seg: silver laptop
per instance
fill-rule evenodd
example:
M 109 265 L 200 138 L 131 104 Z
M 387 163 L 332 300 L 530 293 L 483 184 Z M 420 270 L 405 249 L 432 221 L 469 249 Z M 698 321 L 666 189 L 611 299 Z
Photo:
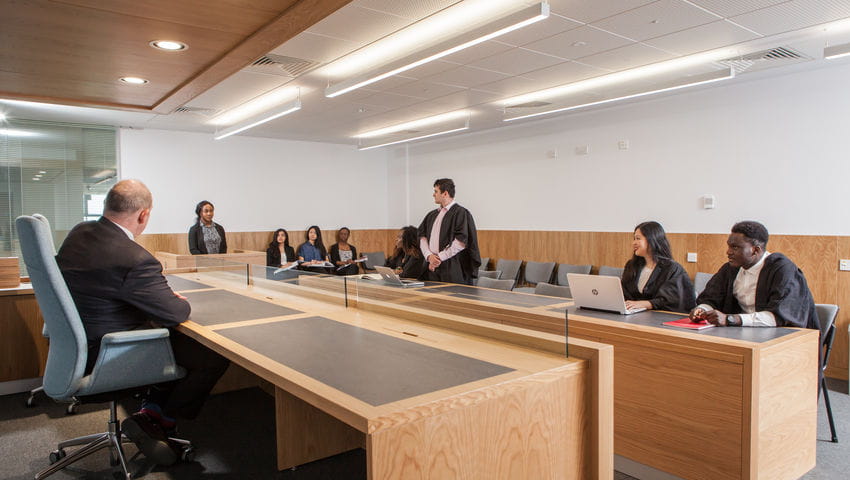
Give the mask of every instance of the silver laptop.
M 405 287 L 419 287 L 424 286 L 424 282 L 422 281 L 401 279 L 390 267 L 375 266 L 376 271 L 380 274 L 383 280 L 389 284 Z
M 580 308 L 626 314 L 631 314 L 646 310 L 644 308 L 626 309 L 620 278 L 611 276 L 568 273 L 567 277 L 569 285 L 575 304 Z

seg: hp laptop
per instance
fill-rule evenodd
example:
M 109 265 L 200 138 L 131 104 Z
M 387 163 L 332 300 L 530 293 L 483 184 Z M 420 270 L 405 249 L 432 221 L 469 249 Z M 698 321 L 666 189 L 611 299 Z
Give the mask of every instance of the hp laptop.
M 567 273 L 568 283 L 575 303 L 579 308 L 611 312 L 628 315 L 646 310 L 644 308 L 626 309 L 620 278 L 610 276 Z
M 419 287 L 424 286 L 424 281 L 409 280 L 401 279 L 390 267 L 375 266 L 376 271 L 380 274 L 383 280 L 387 283 L 393 285 L 405 287 Z

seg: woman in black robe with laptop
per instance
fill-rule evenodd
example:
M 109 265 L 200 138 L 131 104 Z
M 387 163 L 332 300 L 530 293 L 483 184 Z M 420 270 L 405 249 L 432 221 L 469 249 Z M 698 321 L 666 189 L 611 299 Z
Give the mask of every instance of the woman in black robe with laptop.
M 682 266 L 672 259 L 671 249 L 662 226 L 657 222 L 652 221 L 639 224 L 634 231 L 634 239 L 632 245 L 634 253 L 632 258 L 626 263 L 621 282 L 627 309 L 641 308 L 679 312 L 689 312 L 695 305 L 695 294 L 693 284 Z

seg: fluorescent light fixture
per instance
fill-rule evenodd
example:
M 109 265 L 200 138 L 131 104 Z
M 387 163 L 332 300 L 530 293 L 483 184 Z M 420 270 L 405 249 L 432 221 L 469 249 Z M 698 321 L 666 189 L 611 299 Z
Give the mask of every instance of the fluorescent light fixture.
M 40 178 L 36 177 L 33 177 L 32 180 L 35 181 L 40 181 Z
M 325 97 L 332 98 L 401 73 L 427 63 L 449 55 L 545 19 L 549 16 L 549 6 L 547 2 L 542 2 L 491 22 L 483 26 L 431 47 L 385 65 L 380 68 L 331 86 L 326 89 Z
M 181 42 L 170 40 L 155 40 L 148 43 L 153 48 L 165 51 L 178 51 L 185 50 L 189 47 L 187 45 Z
M 824 59 L 830 60 L 845 57 L 850 55 L 850 44 L 844 44 L 840 45 L 837 45 L 824 48 Z
M 461 131 L 468 130 L 469 126 L 468 126 L 433 133 L 415 137 L 390 142 L 381 144 L 363 147 L 359 147 L 358 150 L 362 151 L 402 143 L 410 142 L 423 139 L 457 132 Z
M 301 105 L 300 96 L 294 100 L 267 111 L 263 112 L 217 132 L 214 137 L 217 140 L 225 138 L 286 115 L 301 109 Z
M 734 71 L 730 67 L 716 72 L 698 76 L 698 80 L 693 77 L 685 79 L 687 83 L 675 84 L 671 86 L 654 90 L 641 92 L 637 93 L 583 104 L 564 107 L 555 109 L 507 118 L 503 119 L 504 122 L 508 122 L 573 110 L 616 102 L 639 97 L 651 95 L 712 83 L 729 79 L 734 78 Z
M 310 89 L 303 89 L 299 87 L 284 85 L 275 88 L 257 96 L 222 113 L 209 120 L 209 124 L 220 126 L 228 126 L 260 114 L 286 102 L 290 102 L 294 98 L 300 97 L 301 93 L 308 93 Z
M 0 112 L 0 121 L 5 121 L 6 119 L 6 115 L 4 113 Z
M 124 83 L 134 85 L 141 85 L 149 83 L 148 80 L 138 77 L 134 77 L 130 76 L 132 77 L 121 77 L 119 80 Z
M 470 116 L 470 112 L 466 110 L 451 112 L 421 119 L 383 128 L 365 132 L 354 136 L 359 139 L 370 138 L 387 135 L 393 133 L 420 128 L 445 122 Z
M 15 129 L 0 128 L 0 136 L 19 137 L 37 137 L 43 135 L 40 133 L 31 131 Z

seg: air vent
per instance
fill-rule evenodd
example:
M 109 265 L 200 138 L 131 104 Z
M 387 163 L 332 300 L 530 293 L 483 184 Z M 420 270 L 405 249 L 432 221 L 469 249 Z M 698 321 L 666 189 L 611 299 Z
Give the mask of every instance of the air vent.
M 533 108 L 537 108 L 551 105 L 551 102 L 537 101 L 531 101 L 525 103 L 507 106 L 506 109 L 516 109 Z
M 272 54 L 267 54 L 257 60 L 244 70 L 249 72 L 291 77 L 297 77 L 319 66 L 320 62 Z
M 199 115 L 205 117 L 212 117 L 216 115 L 222 111 L 218 109 L 196 107 L 186 106 L 182 106 L 177 108 L 174 112 L 176 114 L 192 114 Z
M 790 47 L 784 46 L 777 47 L 719 61 L 717 63 L 734 69 L 736 73 L 749 72 L 757 71 L 775 67 L 789 65 L 813 60 L 813 58 L 798 51 Z

